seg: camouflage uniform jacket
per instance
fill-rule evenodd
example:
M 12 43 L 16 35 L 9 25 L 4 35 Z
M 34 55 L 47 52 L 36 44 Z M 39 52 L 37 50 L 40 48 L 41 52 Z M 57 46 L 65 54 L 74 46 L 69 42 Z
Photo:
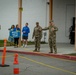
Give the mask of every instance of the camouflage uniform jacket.
M 42 38 L 42 27 L 38 26 L 39 27 L 35 27 L 33 32 L 33 36 L 31 37 L 38 37 Z
M 55 26 L 47 26 L 49 27 L 45 27 L 45 28 L 41 30 L 49 30 L 49 39 L 52 38 L 56 38 L 56 31 L 58 31 L 58 28 Z M 52 28 L 54 28 L 54 31 L 52 31 Z

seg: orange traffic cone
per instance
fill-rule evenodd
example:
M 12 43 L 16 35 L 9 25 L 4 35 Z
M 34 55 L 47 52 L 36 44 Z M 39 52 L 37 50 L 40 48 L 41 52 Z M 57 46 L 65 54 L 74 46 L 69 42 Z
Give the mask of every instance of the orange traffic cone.
M 15 56 L 14 61 L 13 65 L 14 63 L 14 67 L 13 71 L 14 75 L 19 75 L 19 65 L 18 58 L 18 54 L 16 52 Z
M 2 66 L 4 66 L 5 62 L 6 50 L 6 44 L 7 40 L 5 39 L 4 39 L 4 47 L 2 59 Z
M 4 39 L 4 46 L 2 58 L 2 64 L 0 64 L 0 67 L 8 67 L 10 65 L 5 65 L 6 53 L 6 47 L 7 41 L 8 40 Z

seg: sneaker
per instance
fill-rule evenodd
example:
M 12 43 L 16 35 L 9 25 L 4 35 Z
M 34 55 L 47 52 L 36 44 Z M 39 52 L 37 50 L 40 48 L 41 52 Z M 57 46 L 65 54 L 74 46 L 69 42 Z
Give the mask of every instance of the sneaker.
M 23 46 L 24 48 L 24 43 Z
M 25 47 L 26 49 L 27 45 L 25 45 Z

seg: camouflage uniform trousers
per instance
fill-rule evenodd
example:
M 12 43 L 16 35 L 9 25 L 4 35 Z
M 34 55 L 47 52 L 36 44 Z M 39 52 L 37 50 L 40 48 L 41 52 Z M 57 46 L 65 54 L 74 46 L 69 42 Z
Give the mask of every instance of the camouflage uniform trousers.
M 39 37 L 35 37 L 35 51 L 40 51 L 40 46 L 41 38 Z
M 49 41 L 50 52 L 53 53 L 53 48 L 54 50 L 54 52 L 57 53 L 56 41 L 56 38 L 49 38 L 48 42 Z

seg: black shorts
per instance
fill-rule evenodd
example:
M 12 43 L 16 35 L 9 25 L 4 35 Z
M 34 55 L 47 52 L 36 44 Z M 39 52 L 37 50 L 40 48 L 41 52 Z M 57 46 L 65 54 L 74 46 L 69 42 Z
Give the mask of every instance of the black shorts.
M 28 36 L 24 36 L 21 38 L 27 40 L 28 38 Z

